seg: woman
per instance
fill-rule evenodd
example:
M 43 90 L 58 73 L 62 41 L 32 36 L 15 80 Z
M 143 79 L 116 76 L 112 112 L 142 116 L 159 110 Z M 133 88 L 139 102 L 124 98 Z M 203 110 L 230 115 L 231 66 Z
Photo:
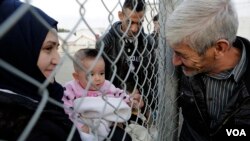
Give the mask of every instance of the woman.
M 32 14 L 31 10 L 27 11 L 0 39 L 0 118 L 0 139 L 11 140 L 16 140 L 20 137 L 25 140 L 40 140 L 44 141 L 49 140 L 65 140 L 67 139 L 72 127 L 72 123 L 64 112 L 62 108 L 55 105 L 47 101 L 45 107 L 41 110 L 37 110 L 38 107 L 46 93 L 46 89 L 49 93 L 49 97 L 61 103 L 61 99 L 63 95 L 63 87 L 55 81 L 53 76 L 48 85 L 46 85 L 45 89 L 39 89 L 39 85 L 42 86 L 42 84 L 51 74 L 58 62 L 60 58 L 57 51 L 59 44 L 56 32 L 57 26 L 57 22 L 42 11 L 34 7 L 29 7 L 46 21 L 51 28 L 50 30 L 46 27 Z M 2 0 L 0 3 L 0 25 L 2 25 L 16 10 L 24 5 L 24 4 L 17 0 Z M 6 68 L 4 62 L 12 66 L 38 82 L 36 85 L 17 75 L 15 70 L 15 74 Z M 27 138 L 23 132 L 25 128 L 31 120 L 36 111 L 41 112 L 38 119 L 35 119 L 35 124 Z M 79 134 L 75 133 L 72 140 L 80 140 Z

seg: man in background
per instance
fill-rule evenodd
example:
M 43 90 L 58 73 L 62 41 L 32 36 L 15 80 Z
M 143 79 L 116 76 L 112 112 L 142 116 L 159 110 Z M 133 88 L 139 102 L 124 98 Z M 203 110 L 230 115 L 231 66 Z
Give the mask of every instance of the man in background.
M 156 104 L 152 102 L 156 100 L 156 87 L 155 68 L 154 49 L 152 45 L 154 40 L 151 36 L 144 33 L 142 25 L 144 19 L 146 4 L 144 0 L 125 0 L 125 1 L 122 7 L 122 11 L 118 11 L 118 16 L 120 20 L 114 23 L 111 28 L 106 34 L 99 38 L 99 40 L 97 43 L 97 48 L 104 49 L 104 55 L 106 64 L 106 79 L 112 81 L 115 86 L 125 89 L 129 94 L 138 94 L 133 97 L 141 100 L 137 105 L 137 107 L 134 107 L 134 111 L 138 115 L 133 120 L 141 125 L 145 123 L 145 116 L 149 116 L 154 108 Z

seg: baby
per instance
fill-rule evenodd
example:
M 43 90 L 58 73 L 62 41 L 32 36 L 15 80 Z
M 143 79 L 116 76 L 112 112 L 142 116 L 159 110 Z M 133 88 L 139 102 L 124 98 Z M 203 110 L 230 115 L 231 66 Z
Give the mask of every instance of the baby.
M 102 57 L 96 49 L 80 49 L 75 53 L 74 58 L 74 67 L 73 78 L 75 79 L 65 84 L 65 90 L 63 100 L 65 106 L 65 110 L 69 115 L 70 119 L 76 124 L 78 130 L 80 130 L 81 136 L 83 140 L 104 140 L 109 134 L 110 130 L 110 126 L 115 122 L 125 122 L 130 119 L 131 113 L 131 107 L 127 104 L 131 104 L 130 98 L 125 91 L 115 87 L 111 82 L 105 79 L 105 63 Z

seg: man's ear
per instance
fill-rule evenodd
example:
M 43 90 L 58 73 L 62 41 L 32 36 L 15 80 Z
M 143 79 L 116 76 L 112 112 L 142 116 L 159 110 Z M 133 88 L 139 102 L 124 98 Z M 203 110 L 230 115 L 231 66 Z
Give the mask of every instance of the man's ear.
M 118 16 L 121 22 L 124 18 L 124 13 L 121 11 L 119 11 L 118 14 Z
M 215 53 L 216 57 L 219 57 L 224 56 L 224 55 L 228 50 L 230 47 L 230 45 L 228 41 L 224 39 L 221 39 L 217 41 L 215 47 Z
M 79 76 L 77 72 L 73 72 L 72 75 L 75 80 L 79 80 Z

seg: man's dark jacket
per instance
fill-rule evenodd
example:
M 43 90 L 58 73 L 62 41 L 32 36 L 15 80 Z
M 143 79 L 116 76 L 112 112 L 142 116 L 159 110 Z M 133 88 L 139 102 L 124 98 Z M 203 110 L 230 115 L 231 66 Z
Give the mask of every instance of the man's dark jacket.
M 202 73 L 193 77 L 187 77 L 181 74 L 179 82 L 179 91 L 178 95 L 180 96 L 178 102 L 179 106 L 181 106 L 184 119 L 180 136 L 180 141 L 216 141 L 222 139 L 237 139 L 240 141 L 250 137 L 250 74 L 250 42 L 244 38 L 238 37 L 234 45 L 236 47 L 242 46 L 242 41 L 244 44 L 246 49 L 248 61 L 246 72 L 245 72 L 240 81 L 240 83 L 234 91 L 233 97 L 229 101 L 217 122 L 217 126 L 213 128 L 209 128 L 210 122 L 209 116 L 207 110 L 205 89 L 206 89 L 201 77 Z M 237 135 L 237 130 L 241 133 L 242 132 L 241 137 L 234 137 L 232 138 L 233 134 L 229 137 L 226 131 L 230 132 L 230 128 L 232 132 L 234 129 L 234 135 Z M 247 134 L 244 136 L 243 132 Z

